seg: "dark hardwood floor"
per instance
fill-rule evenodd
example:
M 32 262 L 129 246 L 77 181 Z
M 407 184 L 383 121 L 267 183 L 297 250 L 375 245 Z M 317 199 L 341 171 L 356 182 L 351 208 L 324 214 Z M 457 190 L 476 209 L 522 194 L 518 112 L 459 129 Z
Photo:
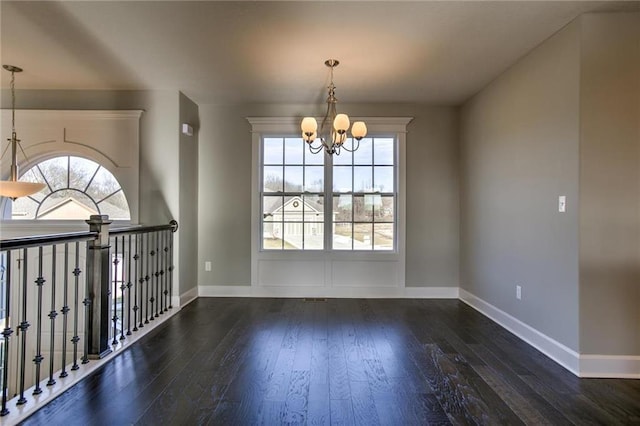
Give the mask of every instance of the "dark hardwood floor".
M 397 300 L 329 299 L 325 302 L 288 299 L 203 298 L 196 300 L 164 324 L 24 422 L 31 425 L 227 425 L 332 424 L 336 425 L 517 424 L 541 425 L 546 424 L 640 424 L 640 380 L 580 379 L 468 306 L 457 300 Z

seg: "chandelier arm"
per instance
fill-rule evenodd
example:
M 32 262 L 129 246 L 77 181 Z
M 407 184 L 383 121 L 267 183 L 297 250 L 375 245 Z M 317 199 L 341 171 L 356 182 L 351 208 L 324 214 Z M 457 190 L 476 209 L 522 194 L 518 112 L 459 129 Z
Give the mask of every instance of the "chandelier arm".
M 322 143 L 318 146 L 313 147 L 313 143 L 307 143 L 308 146 L 310 151 L 312 154 L 316 154 L 326 147 L 326 145 L 325 144 L 321 142 Z
M 349 152 L 353 152 L 357 150 L 359 148 L 360 142 L 360 141 L 354 138 L 351 138 L 352 144 L 352 149 L 347 148 L 343 143 L 342 148 Z M 354 147 L 354 139 L 355 139 L 357 143 Z

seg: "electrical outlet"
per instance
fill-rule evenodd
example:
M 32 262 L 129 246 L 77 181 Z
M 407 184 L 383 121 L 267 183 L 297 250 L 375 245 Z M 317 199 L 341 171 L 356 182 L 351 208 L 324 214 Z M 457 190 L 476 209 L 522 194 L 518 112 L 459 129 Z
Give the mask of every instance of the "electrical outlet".
M 209 272 L 210 271 L 212 270 L 211 262 L 209 261 L 205 261 L 205 271 Z
M 523 299 L 522 298 L 522 289 L 520 285 L 516 285 L 516 298 L 519 300 Z

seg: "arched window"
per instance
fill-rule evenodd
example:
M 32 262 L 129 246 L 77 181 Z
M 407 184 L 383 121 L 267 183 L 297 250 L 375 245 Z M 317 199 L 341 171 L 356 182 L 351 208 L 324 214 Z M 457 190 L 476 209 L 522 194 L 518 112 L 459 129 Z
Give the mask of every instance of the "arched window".
M 20 198 L 12 203 L 11 216 L 13 220 L 29 219 L 27 220 L 71 220 L 88 219 L 90 215 L 101 214 L 108 215 L 111 220 L 130 220 L 130 210 L 124 193 L 119 183 L 112 173 L 99 164 L 91 160 L 75 156 L 59 156 L 39 163 L 32 167 L 21 176 L 20 181 L 45 183 L 45 188 L 39 192 L 30 196 Z

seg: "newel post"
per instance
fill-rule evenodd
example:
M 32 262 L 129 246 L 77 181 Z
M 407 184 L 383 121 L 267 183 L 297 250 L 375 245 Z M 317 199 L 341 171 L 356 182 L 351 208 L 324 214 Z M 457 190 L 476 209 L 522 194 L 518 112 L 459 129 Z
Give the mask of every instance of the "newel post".
M 107 215 L 92 215 L 86 222 L 92 232 L 98 232 L 98 237 L 94 240 L 89 241 L 87 245 L 87 294 L 88 312 L 87 329 L 85 334 L 88 341 L 88 356 L 92 359 L 99 359 L 111 353 L 111 349 L 109 345 L 109 302 L 111 278 L 111 266 L 109 236 L 109 226 L 112 222 Z

